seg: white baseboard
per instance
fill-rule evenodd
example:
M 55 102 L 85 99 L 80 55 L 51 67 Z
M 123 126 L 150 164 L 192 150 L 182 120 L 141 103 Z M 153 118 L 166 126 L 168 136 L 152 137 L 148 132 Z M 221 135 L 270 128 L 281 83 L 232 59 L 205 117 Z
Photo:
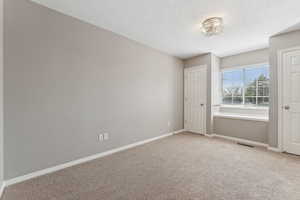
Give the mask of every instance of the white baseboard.
M 6 188 L 6 184 L 3 180 L 1 187 L 0 188 L 0 199 L 1 199 L 4 192 L 5 186 Z
M 272 147 L 267 144 L 253 141 L 249 140 L 242 139 L 234 137 L 225 136 L 216 134 L 205 134 L 205 136 L 210 137 L 214 137 L 230 140 L 236 142 L 238 142 L 251 145 L 254 146 L 264 147 L 268 149 L 267 150 L 279 153 L 283 153 L 281 152 L 283 151 L 278 148 Z
M 278 148 L 273 147 L 269 146 L 268 145 L 267 149 L 274 152 L 282 153 L 283 151 Z
M 238 142 L 254 146 L 265 147 L 267 148 L 268 146 L 267 144 L 253 141 L 239 138 L 227 136 L 220 135 L 216 134 L 212 134 L 212 135 L 208 137 L 214 137 L 230 140 L 236 142 Z
M 187 131 L 184 129 L 182 129 L 180 130 L 176 131 L 172 134 L 177 134 Z
M 34 178 L 51 173 L 70 167 L 87 162 L 93 160 L 103 157 L 122 151 L 139 146 L 150 142 L 164 138 L 172 135 L 178 132 L 178 133 L 183 131 L 181 130 L 166 134 L 160 136 L 141 141 L 131 144 L 121 147 L 104 152 L 90 156 L 76 160 L 59 165 L 38 171 L 25 175 L 18 177 L 5 181 L 6 186 L 8 186 L 25 181 Z
M 210 138 L 215 137 L 217 136 L 214 134 L 204 134 L 204 136 L 208 137 L 212 137 Z

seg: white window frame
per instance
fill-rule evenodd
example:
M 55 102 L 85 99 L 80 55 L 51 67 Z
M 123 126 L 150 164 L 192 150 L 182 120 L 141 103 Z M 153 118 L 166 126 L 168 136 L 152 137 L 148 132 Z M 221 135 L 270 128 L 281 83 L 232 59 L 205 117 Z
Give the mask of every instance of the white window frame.
M 242 108 L 246 109 L 263 110 L 269 110 L 269 106 L 260 107 L 258 106 L 249 105 L 245 105 L 245 89 L 244 87 L 242 92 L 243 103 L 241 104 L 233 105 L 227 104 L 223 104 L 223 72 L 232 70 L 250 68 L 259 68 L 263 65 L 268 65 L 270 69 L 270 66 L 268 62 L 266 62 L 264 63 L 252 64 L 239 66 L 231 67 L 227 67 L 220 70 L 220 79 L 221 97 L 221 107 L 234 108 L 242 109 Z M 243 77 L 243 83 L 245 78 L 245 77 Z M 268 98 L 270 99 L 270 94 Z M 244 76 L 244 72 L 243 75 Z

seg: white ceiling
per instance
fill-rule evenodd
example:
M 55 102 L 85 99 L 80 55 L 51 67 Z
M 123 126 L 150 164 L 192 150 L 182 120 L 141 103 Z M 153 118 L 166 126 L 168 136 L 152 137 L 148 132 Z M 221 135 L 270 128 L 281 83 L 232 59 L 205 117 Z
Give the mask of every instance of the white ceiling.
M 256 49 L 267 47 L 269 37 L 295 24 L 300 21 L 300 0 L 87 0 L 32 0 L 38 3 L 106 29 L 175 56 L 182 58 L 186 58 L 203 53 L 211 52 L 221 57 Z M 223 34 L 211 37 L 206 37 L 201 34 L 200 29 L 200 24 L 205 18 L 215 16 L 224 17 L 225 28 Z

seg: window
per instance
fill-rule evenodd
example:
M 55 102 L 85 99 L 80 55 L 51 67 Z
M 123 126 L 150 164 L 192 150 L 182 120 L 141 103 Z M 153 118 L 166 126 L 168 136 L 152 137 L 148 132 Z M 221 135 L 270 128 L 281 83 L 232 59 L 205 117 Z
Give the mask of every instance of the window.
M 262 64 L 258 65 L 241 68 L 226 70 L 222 71 L 222 100 L 223 104 L 232 105 L 240 105 L 257 106 L 261 106 L 265 107 L 269 105 L 269 64 Z

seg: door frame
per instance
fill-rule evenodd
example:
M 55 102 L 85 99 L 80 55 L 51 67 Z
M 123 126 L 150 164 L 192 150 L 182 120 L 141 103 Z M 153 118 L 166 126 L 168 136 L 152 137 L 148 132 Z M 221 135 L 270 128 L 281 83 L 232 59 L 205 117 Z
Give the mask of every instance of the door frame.
M 283 63 L 283 59 L 285 55 L 286 54 L 292 51 L 299 50 L 300 50 L 300 46 L 295 46 L 295 47 L 283 49 L 278 51 L 277 54 L 278 59 L 276 60 L 278 61 L 277 66 L 277 81 L 278 87 L 277 85 L 278 93 L 277 99 L 278 101 L 278 107 L 277 105 L 278 113 L 278 122 L 277 120 L 278 126 L 278 135 L 277 133 L 278 141 L 278 149 L 282 152 L 286 151 L 285 150 L 284 143 L 284 132 L 283 127 L 284 129 L 283 120 L 283 113 L 284 115 L 283 108 L 283 83 L 283 68 L 285 67 L 285 63 Z M 274 106 L 273 106 L 274 108 L 276 107 Z M 273 115 L 274 117 L 274 112 Z
M 188 71 L 192 71 L 193 70 L 205 68 L 206 70 L 206 75 L 208 75 L 208 68 L 206 64 L 202 64 L 204 65 L 198 65 L 190 67 L 185 67 L 184 70 L 184 128 L 186 131 L 190 131 L 194 133 L 200 134 L 204 134 L 202 133 L 199 133 L 198 131 L 186 129 L 186 125 L 185 127 L 186 122 L 185 119 L 186 121 L 185 114 L 186 102 L 185 98 L 186 99 L 185 95 L 186 87 L 186 74 Z M 206 100 L 206 105 L 205 120 L 206 118 L 205 123 L 205 129 L 204 133 L 205 135 L 207 131 L 207 98 Z M 207 97 L 207 88 L 206 89 L 206 99 Z M 208 81 L 208 78 L 205 80 Z M 207 86 L 207 82 L 206 85 Z

